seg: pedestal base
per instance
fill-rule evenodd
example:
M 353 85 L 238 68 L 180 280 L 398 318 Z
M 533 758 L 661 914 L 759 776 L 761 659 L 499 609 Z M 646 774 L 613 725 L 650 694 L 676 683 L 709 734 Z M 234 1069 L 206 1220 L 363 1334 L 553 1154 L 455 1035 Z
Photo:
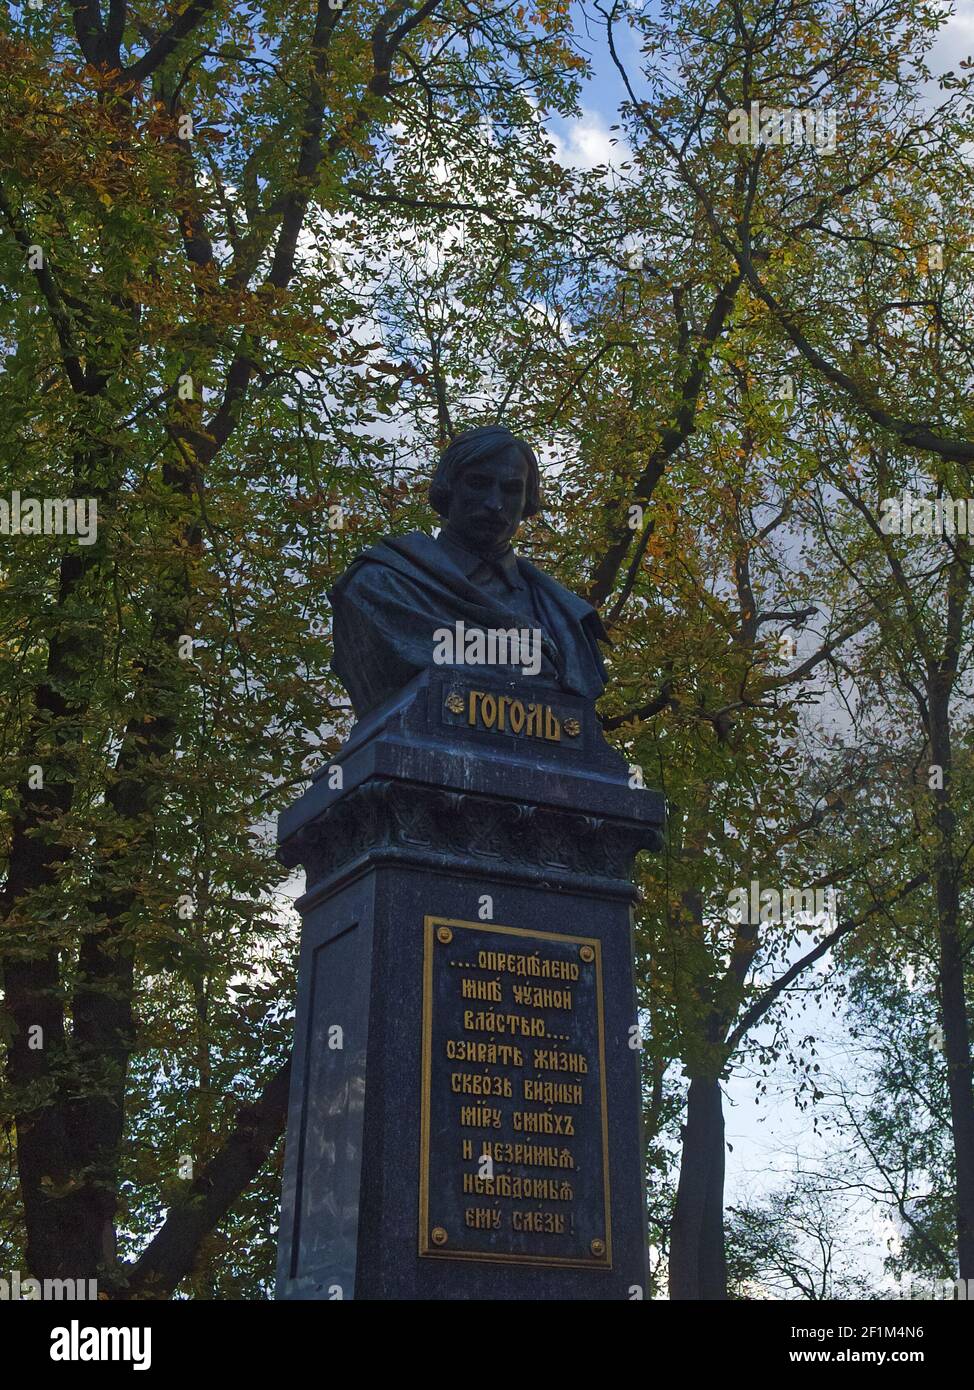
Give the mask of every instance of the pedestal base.
M 538 748 L 475 724 L 485 683 L 434 672 L 370 728 L 356 731 L 341 755 L 342 787 L 328 788 L 324 776 L 281 821 L 282 859 L 306 865 L 310 888 L 300 903 L 303 927 L 279 1252 L 278 1297 L 305 1299 L 631 1299 L 645 1296 L 647 1281 L 637 1018 L 632 968 L 631 889 L 626 870 L 637 848 L 657 845 L 663 807 L 656 793 L 629 790 L 625 766 L 601 741 L 590 707 L 563 695 L 544 701 L 561 736 Z M 464 742 L 443 731 L 443 710 L 468 717 Z M 499 682 L 489 688 L 496 699 L 539 699 Z

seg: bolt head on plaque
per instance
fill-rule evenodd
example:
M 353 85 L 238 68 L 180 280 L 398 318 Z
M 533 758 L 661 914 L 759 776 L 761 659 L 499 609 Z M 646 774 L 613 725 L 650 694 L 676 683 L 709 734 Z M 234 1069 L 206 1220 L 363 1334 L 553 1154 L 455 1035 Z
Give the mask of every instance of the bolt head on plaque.
M 591 1241 L 590 1248 L 592 1255 L 597 1258 L 601 1258 L 605 1256 L 606 1250 L 605 1242 L 601 1238 L 596 1238 Z
M 594 960 L 595 956 L 594 948 L 588 945 L 584 945 L 580 947 L 579 955 L 582 961 L 586 963 L 590 963 Z
M 434 1245 L 441 1247 L 447 1244 L 448 1238 L 448 1233 L 442 1226 L 434 1226 L 431 1231 L 431 1240 Z
M 437 939 L 442 944 L 449 944 L 453 938 L 453 934 L 450 927 L 442 926 L 437 929 Z

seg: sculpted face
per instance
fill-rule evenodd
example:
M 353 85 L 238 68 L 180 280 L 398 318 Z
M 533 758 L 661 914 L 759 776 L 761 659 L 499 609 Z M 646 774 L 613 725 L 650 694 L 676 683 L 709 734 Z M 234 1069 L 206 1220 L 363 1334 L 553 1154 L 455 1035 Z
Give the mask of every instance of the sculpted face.
M 518 448 L 510 446 L 489 458 L 471 463 L 460 469 L 451 487 L 446 534 L 467 548 L 481 554 L 503 553 L 510 544 L 520 525 L 525 505 L 528 464 Z

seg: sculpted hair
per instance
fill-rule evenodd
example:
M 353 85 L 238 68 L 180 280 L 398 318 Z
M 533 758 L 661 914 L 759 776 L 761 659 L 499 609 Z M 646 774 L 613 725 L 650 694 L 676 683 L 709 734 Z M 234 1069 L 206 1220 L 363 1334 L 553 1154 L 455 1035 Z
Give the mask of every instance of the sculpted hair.
M 520 451 L 528 466 L 525 503 L 523 518 L 527 519 L 538 512 L 541 506 L 540 473 L 537 458 L 528 444 L 503 426 L 492 425 L 474 428 L 457 435 L 441 455 L 429 491 L 430 504 L 440 516 L 447 517 L 452 487 L 460 470 L 513 446 Z

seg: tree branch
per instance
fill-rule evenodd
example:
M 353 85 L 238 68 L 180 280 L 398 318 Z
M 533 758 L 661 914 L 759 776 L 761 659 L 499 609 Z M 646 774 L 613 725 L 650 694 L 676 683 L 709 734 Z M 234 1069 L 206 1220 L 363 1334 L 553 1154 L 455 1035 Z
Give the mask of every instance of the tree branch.
M 289 1058 L 265 1085 L 257 1102 L 240 1110 L 235 1127 L 190 1186 L 185 1198 L 171 1208 L 163 1225 L 133 1267 L 122 1296 L 133 1299 L 164 1299 L 170 1297 L 182 1279 L 191 1273 L 204 1238 L 222 1220 L 263 1165 L 285 1126 L 290 1080 L 291 1062 Z
M 120 76 L 120 82 L 129 83 L 142 82 L 149 76 L 166 60 L 179 44 L 214 8 L 216 0 L 192 0 L 191 4 L 179 15 L 170 28 L 157 39 L 143 56 L 133 64 L 123 69 Z
M 766 989 L 743 1015 L 726 1043 L 727 1055 L 732 1055 L 750 1028 L 761 1019 L 775 1001 L 797 977 L 824 955 L 842 939 L 860 927 L 871 917 L 900 901 L 929 880 L 929 872 L 923 872 L 913 877 L 890 897 L 873 903 L 856 917 L 840 923 L 812 949 L 797 961 Z

